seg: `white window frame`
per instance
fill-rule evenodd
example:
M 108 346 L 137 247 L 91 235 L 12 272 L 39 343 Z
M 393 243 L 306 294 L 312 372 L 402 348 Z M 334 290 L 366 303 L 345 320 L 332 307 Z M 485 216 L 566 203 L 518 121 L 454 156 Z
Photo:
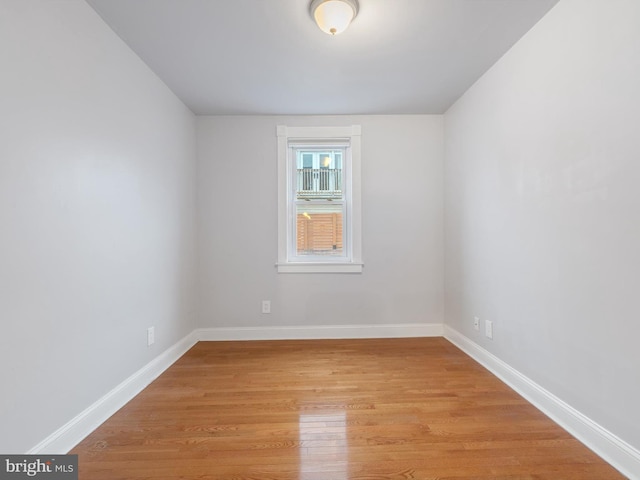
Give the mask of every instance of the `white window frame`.
M 278 125 L 277 130 L 278 189 L 278 256 L 277 269 L 279 273 L 361 273 L 363 266 L 362 258 L 361 203 L 361 125 L 356 125 L 341 127 L 293 127 Z M 345 223 L 343 229 L 343 242 L 346 252 L 345 257 L 315 257 L 304 259 L 294 254 L 295 243 L 292 239 L 295 235 L 294 226 L 295 204 L 292 193 L 296 160 L 292 154 L 294 146 L 306 145 L 331 145 L 332 141 L 336 145 L 347 144 L 346 157 L 342 161 L 345 186 Z

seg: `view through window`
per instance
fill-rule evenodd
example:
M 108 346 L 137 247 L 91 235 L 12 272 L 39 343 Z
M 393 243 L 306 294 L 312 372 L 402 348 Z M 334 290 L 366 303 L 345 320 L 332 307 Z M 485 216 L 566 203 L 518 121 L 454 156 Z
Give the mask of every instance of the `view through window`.
M 321 149 L 295 148 L 296 166 L 295 218 L 296 228 L 296 256 L 318 255 L 344 256 L 344 204 L 343 160 L 345 156 L 345 149 Z

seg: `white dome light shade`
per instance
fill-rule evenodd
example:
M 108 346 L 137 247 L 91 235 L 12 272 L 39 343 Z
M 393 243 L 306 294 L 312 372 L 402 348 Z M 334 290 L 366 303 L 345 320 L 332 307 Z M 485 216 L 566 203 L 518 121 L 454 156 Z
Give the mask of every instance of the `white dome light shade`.
M 320 29 L 328 34 L 335 35 L 344 32 L 358 12 L 358 5 L 356 0 L 313 0 L 310 7 L 311 13 Z

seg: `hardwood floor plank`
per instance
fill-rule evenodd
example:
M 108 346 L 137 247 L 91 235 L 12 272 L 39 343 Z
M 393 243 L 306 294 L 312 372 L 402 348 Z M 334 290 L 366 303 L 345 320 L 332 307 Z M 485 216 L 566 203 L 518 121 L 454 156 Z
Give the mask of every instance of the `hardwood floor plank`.
M 625 478 L 499 380 L 443 338 L 410 339 L 228 342 L 200 342 L 147 388 L 71 451 L 79 455 L 79 478 L 90 480 L 147 479 L 285 480 L 496 479 L 610 480 Z

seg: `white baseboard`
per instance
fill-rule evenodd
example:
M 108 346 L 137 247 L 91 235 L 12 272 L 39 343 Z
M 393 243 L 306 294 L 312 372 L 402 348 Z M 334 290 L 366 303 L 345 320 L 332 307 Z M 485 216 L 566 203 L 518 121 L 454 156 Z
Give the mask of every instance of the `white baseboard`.
M 340 325 L 318 326 L 282 326 L 260 327 L 229 327 L 207 328 L 196 330 L 199 339 L 203 341 L 248 340 L 281 340 L 326 339 L 394 338 L 411 337 L 426 337 L 443 336 L 443 324 L 387 324 L 369 325 Z
M 390 338 L 443 336 L 480 363 L 626 476 L 633 480 L 640 480 L 640 452 L 529 379 L 513 368 L 452 328 L 438 324 L 402 324 L 396 325 L 384 324 L 380 325 L 349 325 L 217 328 L 197 329 L 161 354 L 26 453 L 30 454 L 55 453 L 65 454 L 134 397 L 199 341 L 250 340 Z
M 443 324 L 398 324 L 400 325 L 326 326 L 304 327 L 297 326 L 283 327 L 266 327 L 212 328 L 195 330 L 161 354 L 68 422 L 28 451 L 27 454 L 65 454 L 139 393 L 199 341 L 248 340 L 303 339 L 375 338 L 443 336 Z
M 631 480 L 640 480 L 640 451 L 628 444 L 522 374 L 459 332 L 445 325 L 444 330 L 444 337 L 477 361 L 574 436 Z
M 76 445 L 124 405 L 132 399 L 191 348 L 199 340 L 194 331 L 162 353 L 71 420 L 28 451 L 27 454 L 66 454 Z

